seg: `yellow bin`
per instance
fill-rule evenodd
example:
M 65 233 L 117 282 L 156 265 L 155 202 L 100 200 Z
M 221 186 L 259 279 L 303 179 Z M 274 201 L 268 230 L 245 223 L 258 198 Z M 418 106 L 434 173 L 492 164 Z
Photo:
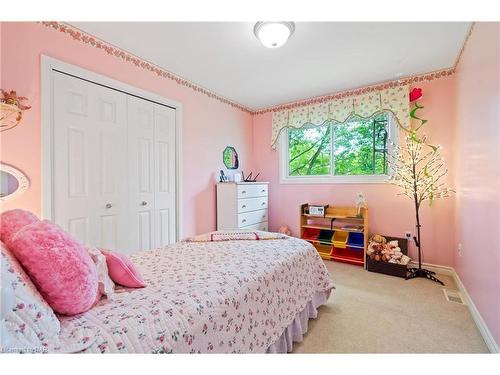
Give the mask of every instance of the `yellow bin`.
M 338 248 L 346 248 L 346 244 L 348 239 L 349 232 L 344 231 L 340 230 L 338 230 L 334 232 L 332 239 L 332 241 L 333 245 Z

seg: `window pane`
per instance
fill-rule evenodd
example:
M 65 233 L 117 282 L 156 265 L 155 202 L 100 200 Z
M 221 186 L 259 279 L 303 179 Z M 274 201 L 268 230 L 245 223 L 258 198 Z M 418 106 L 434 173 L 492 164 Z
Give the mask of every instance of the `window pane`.
M 368 120 L 356 119 L 343 124 L 334 125 L 334 175 L 361 175 L 386 174 L 386 156 L 385 152 L 387 132 L 387 114 L 382 114 Z
M 289 158 L 289 176 L 320 175 L 330 175 L 330 169 L 331 145 L 330 139 L 331 125 L 323 125 L 325 126 L 295 129 L 288 129 Z

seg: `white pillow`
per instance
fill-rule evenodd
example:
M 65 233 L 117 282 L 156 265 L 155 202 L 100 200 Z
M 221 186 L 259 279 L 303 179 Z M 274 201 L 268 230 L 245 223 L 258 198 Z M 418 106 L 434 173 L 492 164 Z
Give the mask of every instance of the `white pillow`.
M 88 252 L 95 264 L 97 269 L 98 275 L 98 290 L 100 294 L 106 296 L 109 301 L 113 299 L 115 285 L 109 275 L 107 266 L 106 257 L 101 253 L 99 249 L 95 248 L 87 248 Z
M 1 255 L 1 268 L 2 302 L 2 307 L 0 349 L 5 352 L 43 351 L 45 346 L 44 342 L 57 336 L 61 329 L 59 321 L 52 309 L 40 294 L 35 286 L 20 264 L 3 242 L 0 241 Z

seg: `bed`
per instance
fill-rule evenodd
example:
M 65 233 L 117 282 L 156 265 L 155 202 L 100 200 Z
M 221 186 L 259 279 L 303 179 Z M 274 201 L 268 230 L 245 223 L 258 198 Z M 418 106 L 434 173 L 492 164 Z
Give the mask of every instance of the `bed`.
M 85 353 L 280 353 L 291 351 L 293 342 L 300 341 L 307 330 L 308 319 L 317 317 L 317 308 L 328 300 L 333 285 L 326 267 L 312 245 L 300 239 L 284 236 L 283 238 L 254 240 L 196 241 L 181 242 L 164 248 L 136 253 L 130 257 L 140 270 L 147 284 L 146 288 L 136 289 L 125 288 L 117 289 L 111 300 L 104 299 L 86 313 L 71 317 L 61 317 L 61 336 Z

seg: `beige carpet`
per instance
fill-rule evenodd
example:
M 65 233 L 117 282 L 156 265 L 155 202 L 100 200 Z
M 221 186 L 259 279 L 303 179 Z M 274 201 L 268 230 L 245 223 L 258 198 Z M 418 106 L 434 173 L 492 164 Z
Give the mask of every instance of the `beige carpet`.
M 487 353 L 488 350 L 466 306 L 446 301 L 441 285 L 424 279 L 407 280 L 366 271 L 360 267 L 331 261 L 325 261 L 336 286 L 327 305 L 320 307 L 318 318 L 309 322 L 309 329 L 302 343 L 294 343 L 294 353 Z M 453 279 L 442 275 L 438 275 L 448 289 L 457 289 Z

